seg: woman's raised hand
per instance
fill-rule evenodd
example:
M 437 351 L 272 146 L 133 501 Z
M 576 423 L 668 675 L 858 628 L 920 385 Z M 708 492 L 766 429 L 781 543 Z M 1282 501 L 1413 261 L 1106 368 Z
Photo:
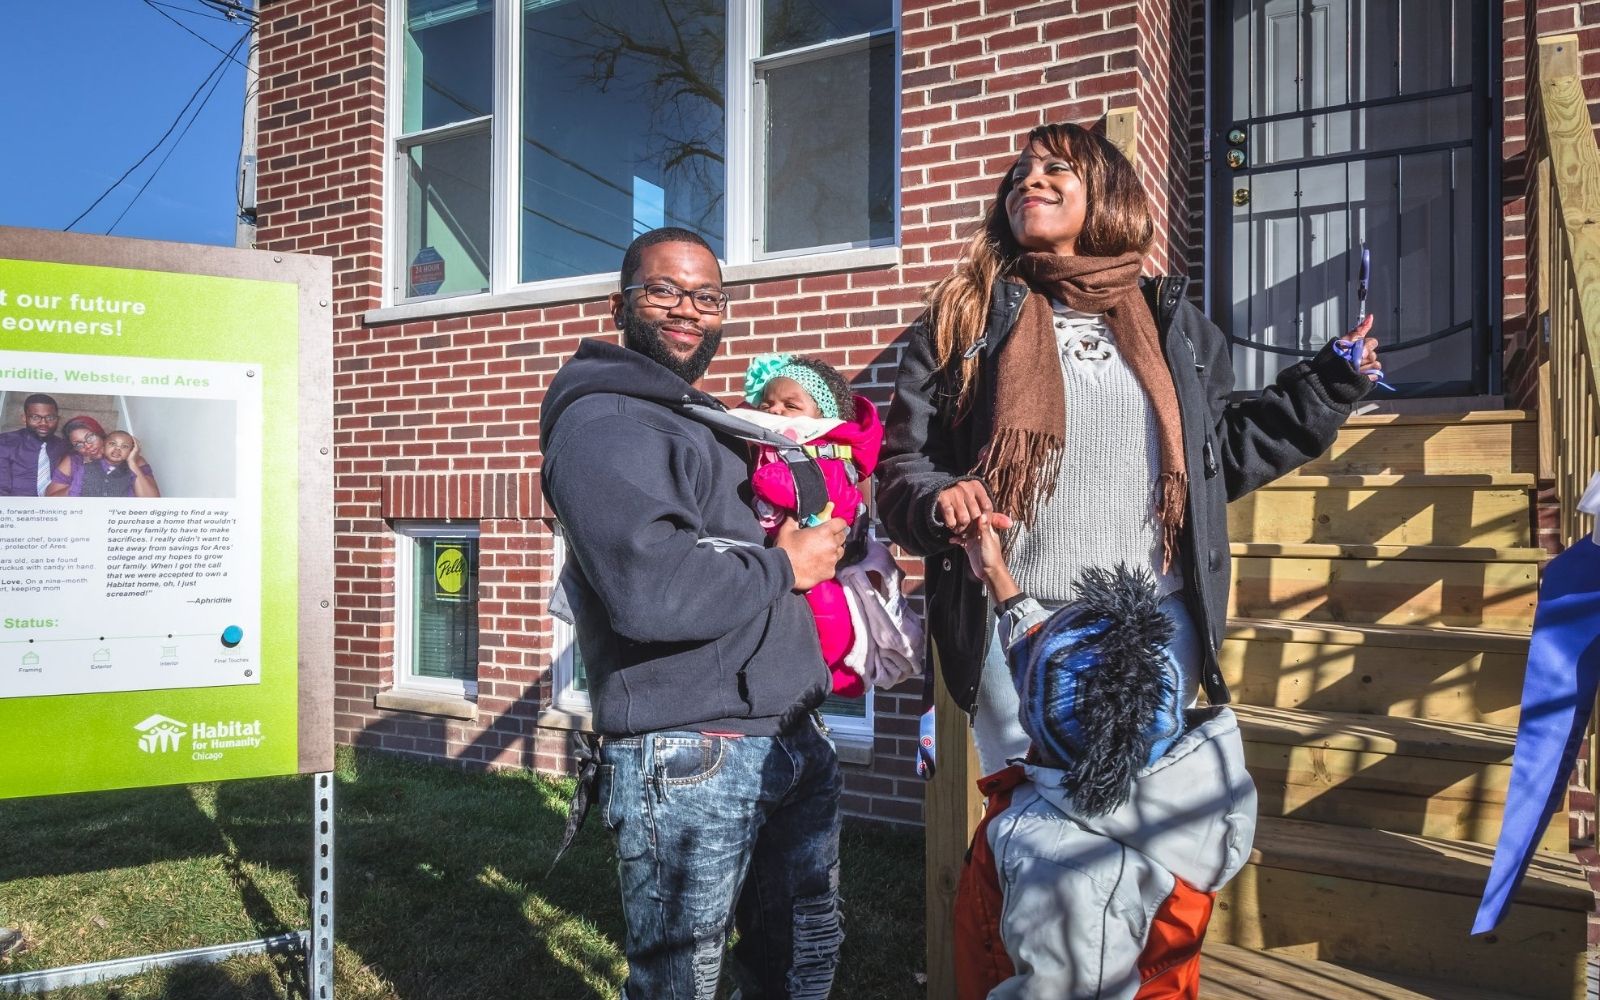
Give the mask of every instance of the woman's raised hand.
M 1342 342 L 1353 346 L 1340 351 L 1347 357 L 1355 356 L 1355 347 L 1359 346 L 1359 359 L 1358 370 L 1374 382 L 1379 381 L 1383 375 L 1381 364 L 1377 357 L 1379 345 L 1377 339 L 1370 335 L 1374 322 L 1374 316 L 1368 314 L 1357 327 L 1338 339 Z

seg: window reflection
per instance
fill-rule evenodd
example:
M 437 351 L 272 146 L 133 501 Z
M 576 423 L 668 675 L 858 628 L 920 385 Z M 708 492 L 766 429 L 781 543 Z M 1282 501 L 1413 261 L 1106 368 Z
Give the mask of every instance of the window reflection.
M 699 233 L 723 257 L 725 117 L 726 7 L 724 0 L 576 0 L 564 3 L 528 3 L 524 10 L 521 214 L 522 281 L 610 272 L 635 234 L 663 225 L 677 225 Z

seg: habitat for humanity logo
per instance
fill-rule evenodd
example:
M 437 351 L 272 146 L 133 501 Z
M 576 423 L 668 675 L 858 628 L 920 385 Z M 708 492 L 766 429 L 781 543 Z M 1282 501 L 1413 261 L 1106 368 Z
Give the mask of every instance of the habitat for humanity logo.
M 134 727 L 142 734 L 138 740 L 139 749 L 147 753 L 164 753 L 182 750 L 184 736 L 190 737 L 193 760 L 219 760 L 226 749 L 252 749 L 260 746 L 264 741 L 261 721 L 229 721 L 186 723 L 156 713 Z
M 146 753 L 167 752 L 179 750 L 184 736 L 188 731 L 187 724 L 156 713 L 134 727 L 142 734 L 138 741 L 139 748 Z

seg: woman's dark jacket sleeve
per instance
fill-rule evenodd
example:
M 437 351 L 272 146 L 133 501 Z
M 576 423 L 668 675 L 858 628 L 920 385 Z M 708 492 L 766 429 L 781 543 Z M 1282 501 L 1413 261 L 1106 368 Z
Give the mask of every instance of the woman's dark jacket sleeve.
M 1187 299 L 1178 307 L 1176 320 L 1181 328 L 1200 330 L 1198 354 L 1228 501 L 1238 498 L 1294 470 L 1327 451 L 1354 404 L 1370 390 L 1369 380 L 1333 350 L 1331 342 L 1315 356 L 1285 369 L 1259 396 L 1233 402 L 1229 398 L 1235 386 L 1228 338 Z
M 919 322 L 910 327 L 908 343 L 901 359 L 894 398 L 887 417 L 884 456 L 877 471 L 878 513 L 890 537 L 912 554 L 924 557 L 950 546 L 946 535 L 934 520 L 934 507 L 938 492 L 963 479 L 973 478 L 959 462 L 939 408 L 955 402 L 946 395 L 926 324 Z

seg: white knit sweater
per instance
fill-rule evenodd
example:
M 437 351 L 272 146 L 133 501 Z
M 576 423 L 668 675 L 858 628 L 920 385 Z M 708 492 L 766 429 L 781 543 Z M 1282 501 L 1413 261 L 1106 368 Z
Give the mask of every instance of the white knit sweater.
M 1155 413 L 1102 316 L 1073 311 L 1057 303 L 1054 324 L 1061 356 L 1066 408 L 1065 447 L 1053 497 L 1039 509 L 1032 529 L 1014 528 L 1007 562 L 1021 589 L 1048 605 L 1072 600 L 1071 585 L 1083 569 L 1091 566 L 1112 567 L 1121 562 L 1150 569 L 1163 596 L 1181 588 L 1182 578 L 1176 564 L 1166 575 L 1161 572 L 1161 529 L 1154 517 L 1154 488 L 1160 473 L 1160 450 Z

